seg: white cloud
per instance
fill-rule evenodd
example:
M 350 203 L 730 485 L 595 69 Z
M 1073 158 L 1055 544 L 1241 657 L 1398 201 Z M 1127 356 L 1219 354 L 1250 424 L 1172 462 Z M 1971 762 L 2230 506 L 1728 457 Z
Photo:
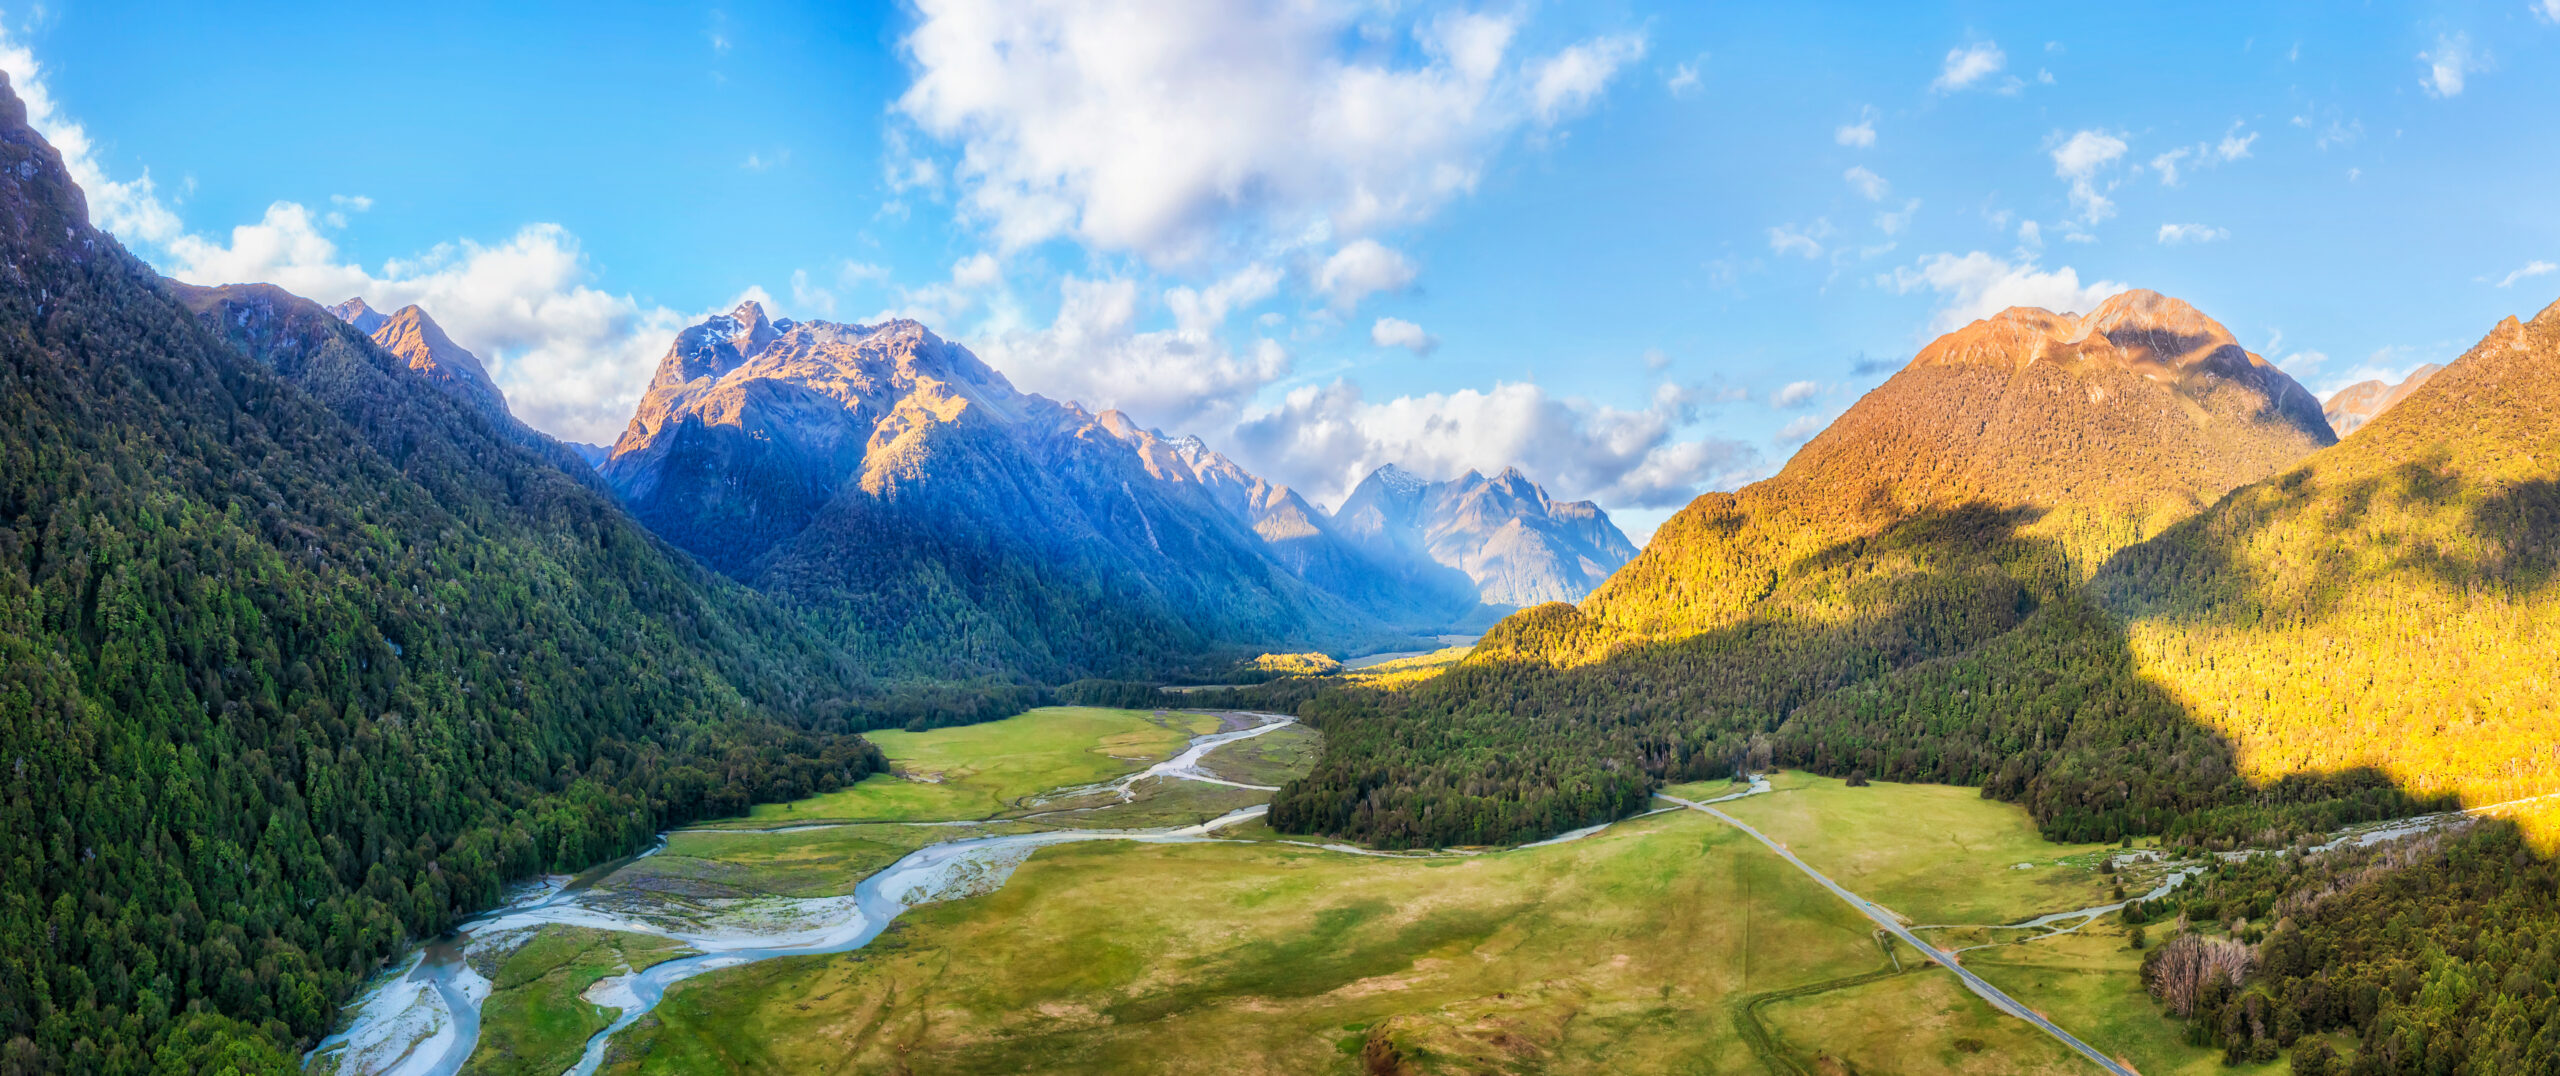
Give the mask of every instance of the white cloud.
M 1418 357 L 1427 356 L 1437 349 L 1439 341 L 1427 333 L 1416 323 L 1393 317 L 1382 317 L 1375 322 L 1371 331 L 1371 341 L 1378 347 L 1402 347 Z
M 2195 153 L 2191 147 L 2180 147 L 2157 156 L 2149 164 L 2159 175 L 2164 186 L 2177 186 L 2181 183 L 2180 164 Z
M 1642 57 L 1647 43 L 1641 34 L 1607 36 L 1572 45 L 1537 66 L 1530 93 L 1538 121 L 1549 125 L 1586 107 L 1603 89 L 1621 67 Z
M 1791 421 L 1777 433 L 1773 441 L 1784 447 L 1793 447 L 1809 440 L 1830 424 L 1833 418 L 1817 415 L 1803 415 Z
M 1003 330 L 969 341 L 982 357 L 1023 388 L 1099 408 L 1121 408 L 1149 424 L 1179 427 L 1218 426 L 1233 415 L 1255 391 L 1289 373 L 1290 357 L 1276 341 L 1258 337 L 1248 354 L 1234 354 L 1213 330 L 1229 304 L 1243 305 L 1268 294 L 1278 277 L 1267 270 L 1250 270 L 1199 293 L 1176 288 L 1165 296 L 1178 318 L 1176 328 L 1140 332 L 1141 291 L 1131 279 L 1088 280 L 1070 275 L 1061 281 L 1061 303 L 1055 320 L 1046 328 Z
M 2096 186 L 2096 175 L 2122 157 L 2129 146 L 2122 137 L 2101 130 L 2083 129 L 2060 141 L 2050 150 L 2057 176 L 2070 181 L 2070 201 L 2078 215 L 2078 223 L 2084 226 L 2096 224 L 2114 215 L 2114 204 Z
M 1819 257 L 1823 250 L 1821 240 L 1830 234 L 1831 228 L 1827 219 L 1818 219 L 1812 226 L 1800 226 L 1790 224 L 1773 227 L 1768 230 L 1771 251 L 1781 255 L 1794 254 L 1809 259 Z
M 1877 285 L 1905 294 L 1925 290 L 1937 293 L 1944 300 L 1932 320 L 1931 331 L 1943 333 L 2013 306 L 2038 307 L 2057 312 L 2086 312 L 2127 286 L 2113 281 L 2095 281 L 2083 287 L 2075 270 L 2067 266 L 2044 272 L 2031 260 L 2010 261 L 1977 250 L 1962 256 L 1941 252 L 1877 278 Z
M 1515 134 L 1556 124 L 1590 103 L 1645 46 L 1636 34 L 1595 38 L 1543 58 L 1515 56 L 1520 13 L 1408 15 L 1349 3 L 1238 4 L 1167 0 L 1109 6 L 1068 0 L 921 0 L 917 25 L 903 43 L 916 77 L 894 107 L 901 117 L 958 150 L 950 171 L 961 187 L 963 209 L 1008 249 L 1066 235 L 1100 251 L 1134 251 L 1159 264 L 1190 261 L 1225 248 L 1261 248 L 1270 237 L 1337 239 L 1418 221 L 1475 186 L 1487 159 Z M 1397 36 L 1411 48 L 1373 48 Z
M 1449 478 L 1471 468 L 1488 474 L 1514 464 L 1561 498 L 1593 498 L 1612 508 L 1676 507 L 1708 488 L 1728 488 L 1759 476 L 1760 455 L 1746 444 L 1713 438 L 1683 439 L 1678 430 L 1695 417 L 1690 393 L 1666 384 L 1643 410 L 1627 410 L 1551 395 L 1533 382 L 1500 382 L 1488 391 L 1471 389 L 1369 402 L 1356 384 L 1340 381 L 1292 390 L 1274 407 L 1248 414 L 1235 431 L 1236 453 L 1248 466 L 1322 503 L 1336 503 L 1360 477 L 1388 462 L 1425 474 Z
M 1941 71 L 1930 87 L 1934 92 L 1947 93 L 1963 90 L 2002 70 L 2006 61 L 2005 55 L 1994 42 L 1986 41 L 1949 50 Z
M 2157 234 L 2157 241 L 2164 245 L 2177 245 L 2211 243 L 2228 238 L 2228 231 L 2223 228 L 2194 223 L 2163 223 Z
M 2441 98 L 2451 98 L 2463 92 L 2468 75 L 2485 70 L 2485 56 L 2475 53 L 2466 34 L 2440 35 L 2434 49 L 2419 54 L 2418 58 L 2427 68 L 2419 81 L 2429 94 Z
M 1774 407 L 1788 409 L 1800 407 L 1809 402 L 1819 394 L 1821 387 L 1819 383 L 1811 381 L 1798 381 L 1787 384 L 1772 395 L 1771 402 Z
M 2023 220 L 2017 231 L 2018 240 L 2023 247 L 2034 249 L 2042 249 L 2043 243 L 2040 225 L 2034 220 Z
M 1360 239 L 1346 245 L 1329 257 L 1316 272 L 1315 288 L 1327 296 L 1337 309 L 1350 309 L 1370 294 L 1399 291 L 1411 285 L 1417 274 L 1416 268 L 1402 253 L 1370 239 Z
M 1890 190 L 1890 184 L 1878 174 L 1862 166 L 1853 166 L 1844 173 L 1843 179 L 1866 200 L 1880 201 Z
M 2544 20 L 2555 23 L 2560 23 L 2560 0 L 2533 0 L 2531 7 L 2535 14 Z
M 1838 127 L 1835 132 L 1835 142 L 1840 145 L 1861 148 L 1872 148 L 1877 138 L 1875 126 L 1877 115 L 1872 106 L 1862 110 L 1859 122 Z
M 2556 265 L 2551 261 L 2534 260 L 2506 275 L 2495 287 L 2507 289 L 2520 280 L 2551 273 L 2560 269 L 2560 265 Z M 2554 4 L 2560 4 L 2560 0 L 2548 0 Z
M 1676 98 L 1684 98 L 1692 96 L 1699 92 L 1702 86 L 1701 77 L 1697 66 L 1692 64 L 1676 64 L 1672 75 L 1666 81 L 1666 91 Z
M 157 244 L 173 238 L 183 230 L 179 216 L 158 197 L 156 185 L 147 169 L 138 177 L 124 182 L 110 179 L 96 155 L 97 149 L 82 125 L 61 113 L 52 99 L 40 65 L 30 50 L 9 37 L 5 26 L 0 26 L 0 68 L 25 107 L 29 125 L 59 152 L 69 175 L 85 194 L 93 224 L 131 243 Z
M 459 343 L 479 355 L 516 414 L 530 425 L 573 440 L 609 442 L 619 435 L 673 336 L 691 317 L 598 289 L 577 238 L 555 223 L 528 225 L 502 243 L 486 244 L 468 240 L 441 245 L 416 258 L 388 260 L 376 270 L 343 261 L 321 218 L 300 203 L 276 202 L 257 223 L 233 228 L 227 242 L 187 233 L 167 243 L 161 269 L 174 278 L 201 285 L 263 281 L 326 304 L 359 295 L 379 310 L 419 304 Z
M 1882 211 L 1877 214 L 1874 221 L 1877 228 L 1888 236 L 1897 235 L 1907 228 L 1921 204 L 1920 199 L 1908 199 L 1899 211 Z
M 2190 147 L 2179 147 L 2154 157 L 2149 165 L 2159 174 L 2163 186 L 2179 186 L 2187 168 L 2208 168 L 2250 157 L 2252 146 L 2259 136 L 2258 132 L 2244 132 L 2241 124 L 2235 123 L 2217 142 L 2199 143 Z

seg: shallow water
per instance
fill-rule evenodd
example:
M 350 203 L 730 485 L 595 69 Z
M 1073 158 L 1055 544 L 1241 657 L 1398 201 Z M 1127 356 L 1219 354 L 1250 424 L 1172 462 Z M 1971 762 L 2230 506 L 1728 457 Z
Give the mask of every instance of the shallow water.
M 597 983 L 590 996 L 622 1009 L 611 1025 L 591 1038 L 573 1073 L 588 1076 L 597 1070 L 614 1036 L 656 1007 L 671 984 L 711 971 L 779 957 L 838 953 L 864 947 L 908 907 L 995 891 L 1035 849 L 1049 844 L 1101 840 L 1179 843 L 1215 840 L 1214 831 L 1264 815 L 1268 805 L 1255 805 L 1200 825 L 1148 830 L 1065 830 L 966 838 L 923 846 L 861 882 L 850 897 L 694 901 L 679 905 L 668 898 L 595 890 L 596 884 L 632 861 L 664 848 L 664 837 L 647 852 L 592 869 L 570 880 L 550 879 L 521 888 L 506 905 L 464 923 L 453 934 L 420 946 L 401 971 L 386 976 L 352 1007 L 347 1028 L 321 1042 L 305 1060 L 305 1069 L 324 1068 L 348 1076 L 455 1076 L 477 1047 L 481 1007 L 492 985 L 468 965 L 469 953 L 509 944 L 534 929 L 557 923 L 673 938 L 699 952 Z M 1260 725 L 1195 737 L 1185 751 L 1143 771 L 1084 791 L 1126 790 L 1139 779 L 1155 777 L 1233 784 L 1198 769 L 1199 759 L 1222 744 L 1263 734 L 1294 721 L 1277 714 Z

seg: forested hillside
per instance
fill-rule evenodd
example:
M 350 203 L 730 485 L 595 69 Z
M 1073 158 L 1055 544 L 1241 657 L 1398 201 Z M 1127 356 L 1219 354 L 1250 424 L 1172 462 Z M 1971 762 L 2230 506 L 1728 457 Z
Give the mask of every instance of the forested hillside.
M 2123 650 L 2080 590 L 2104 558 L 2334 440 L 2309 394 L 2183 302 L 2132 291 L 2082 318 L 2016 309 L 1945 336 L 1813 441 L 1778 476 L 1735 493 L 1701 496 L 1580 608 L 1555 603 L 1498 624 L 1467 662 L 1435 682 L 1394 696 L 1344 691 L 1306 704 L 1327 725 L 1327 754 L 1314 773 L 1275 800 L 1274 821 L 1393 843 L 1513 840 L 1598 821 L 1640 803 L 1652 782 L 1717 775 L 1752 757 L 1888 776 L 1988 784 L 2021 799 L 2038 760 L 2092 750 L 2112 764 L 2102 811 L 2058 795 L 2040 816 L 2052 830 L 2113 837 L 2226 795 L 2233 764 L 2136 680 L 2107 680 L 2107 692 L 1949 718 L 1893 712 L 1894 728 L 1836 736 L 1830 722 L 1788 719 L 1906 671 L 1928 683 L 1963 656 L 2029 641 L 2055 650 L 2032 663 L 1992 666 L 2002 678 L 2083 680 L 2070 670 L 2093 663 L 2124 666 Z M 2371 782 L 2349 779 L 2354 794 L 2398 802 Z M 1953 722 L 1936 735 L 1911 724 Z M 2141 774 L 2120 768 L 2142 753 Z
M 632 851 L 659 827 L 856 780 L 879 765 L 877 753 L 844 731 L 859 681 L 786 616 L 671 554 L 598 493 L 317 309 L 268 296 L 216 296 L 206 308 L 235 340 L 216 335 L 146 268 L 88 224 L 83 200 L 12 94 L 0 96 L 0 611 L 0 1071 L 171 1072 L 283 1066 L 383 958 L 496 897 L 503 881 Z

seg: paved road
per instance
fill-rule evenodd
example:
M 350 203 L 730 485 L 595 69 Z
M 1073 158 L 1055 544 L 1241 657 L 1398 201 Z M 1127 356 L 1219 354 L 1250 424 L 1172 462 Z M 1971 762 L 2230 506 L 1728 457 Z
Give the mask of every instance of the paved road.
M 1749 834 L 1886 930 L 1915 948 L 1918 952 L 1952 971 L 1968 988 L 2000 1010 L 2027 1021 L 2117 1076 L 2140 1076 L 2132 1070 L 2062 1029 L 1956 962 L 1952 957 L 1917 937 L 1890 912 L 1848 890 L 1802 861 L 1784 846 L 1739 819 L 1706 804 L 1657 793 L 1661 799 L 1711 815 Z

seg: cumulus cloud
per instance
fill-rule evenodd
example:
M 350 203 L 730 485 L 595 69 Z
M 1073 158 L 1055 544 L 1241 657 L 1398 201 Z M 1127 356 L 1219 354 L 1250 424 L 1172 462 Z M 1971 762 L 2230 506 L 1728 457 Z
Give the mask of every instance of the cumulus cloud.
M 1862 166 L 1854 166 L 1845 171 L 1843 178 L 1853 190 L 1869 201 L 1880 201 L 1890 190 L 1890 184 L 1878 174 Z
M 980 355 L 1024 389 L 1101 408 L 1119 408 L 1155 425 L 1214 428 L 1235 414 L 1255 391 L 1288 373 L 1291 359 L 1280 343 L 1259 337 L 1246 354 L 1235 354 L 1214 330 L 1229 308 L 1268 294 L 1278 277 L 1268 270 L 1249 270 L 1200 292 L 1174 288 L 1163 297 L 1178 319 L 1173 329 L 1141 331 L 1137 327 L 1146 309 L 1138 282 L 1124 278 L 1090 280 L 1070 275 L 1062 280 L 1059 311 L 1050 326 L 995 331 L 969 341 Z
M 135 178 L 119 182 L 109 177 L 97 156 L 97 149 L 83 126 L 63 113 L 52 98 L 40 64 L 30 50 L 10 37 L 5 26 L 0 26 L 0 67 L 26 108 L 28 123 L 61 154 L 67 173 L 85 194 L 93 224 L 131 243 L 159 244 L 179 235 L 183 226 L 176 212 L 158 196 L 156 185 L 147 169 Z
M 1857 123 L 1839 126 L 1835 132 L 1835 142 L 1840 145 L 1858 148 L 1871 148 L 1876 142 L 1875 124 L 1877 115 L 1872 106 L 1862 110 L 1861 117 Z
M 1773 406 L 1783 409 L 1790 409 L 1800 407 L 1810 402 L 1819 394 L 1821 387 L 1819 383 L 1811 381 L 1798 381 L 1787 384 L 1772 395 L 1771 402 Z
M 1489 157 L 1514 135 L 1548 128 L 1587 107 L 1646 46 L 1642 35 L 1599 36 L 1540 58 L 1516 54 L 1520 13 L 1419 12 L 1349 3 L 1259 4 L 1163 0 L 1109 6 L 1066 0 L 922 0 L 916 27 L 903 42 L 916 76 L 895 106 L 898 116 L 957 151 L 950 169 L 966 211 L 1008 249 L 1066 235 L 1100 251 L 1132 251 L 1158 264 L 1185 263 L 1221 248 L 1308 236 L 1357 236 L 1425 218 L 1448 200 L 1473 189 Z M 1361 44 L 1382 28 L 1411 46 L 1378 50 Z
M 2081 225 L 2093 225 L 2114 215 L 2114 204 L 2097 187 L 2097 174 L 2123 157 L 2129 146 L 2122 137 L 2101 130 L 2084 129 L 2057 140 L 2050 152 L 2057 176 L 2070 181 L 2070 200 Z
M 1517 465 L 1561 498 L 1593 498 L 1613 507 L 1658 508 L 1678 506 L 1708 488 L 1727 488 L 1759 476 L 1760 456 L 1746 443 L 1711 438 L 1683 439 L 1678 429 L 1695 417 L 1690 392 L 1664 384 L 1644 410 L 1625 410 L 1551 395 L 1533 382 L 1500 382 L 1488 391 L 1470 389 L 1370 402 L 1354 383 L 1338 382 L 1293 390 L 1271 408 L 1248 414 L 1235 431 L 1236 454 L 1250 466 L 1322 503 L 1336 503 L 1359 478 L 1387 462 L 1441 478 Z
M 380 310 L 419 304 L 459 343 L 479 356 L 519 417 L 539 429 L 574 440 L 609 442 L 619 435 L 674 334 L 693 317 L 592 286 L 592 270 L 576 237 L 557 224 L 528 225 L 503 242 L 486 244 L 468 240 L 439 246 L 418 257 L 389 260 L 374 270 L 342 260 L 322 218 L 300 203 L 277 202 L 254 224 L 236 226 L 226 240 L 182 233 L 168 242 L 161 270 L 174 278 L 202 285 L 263 281 L 323 303 L 359 296 Z
M 2509 288 L 2520 280 L 2551 273 L 2560 269 L 2560 265 L 2545 260 L 2534 260 L 2508 274 L 2495 286 L 2499 288 Z M 2560 4 L 2560 0 L 2550 0 L 2551 3 Z
M 1418 357 L 1430 355 L 1438 346 L 1439 340 L 1427 333 L 1416 323 L 1393 317 L 1382 317 L 1372 325 L 1371 340 L 1376 346 L 1404 348 Z
M 1927 290 L 1941 296 L 1942 304 L 1932 320 L 1932 331 L 1942 333 L 2013 306 L 2039 307 L 2058 312 L 2086 312 L 2127 286 L 2110 280 L 2082 285 L 2075 270 L 2067 266 L 2047 272 L 2030 260 L 2013 261 L 1977 251 L 1962 256 L 1941 252 L 1877 277 L 1877 285 L 1905 294 Z
M 2163 223 L 2157 234 L 2157 241 L 2164 245 L 2176 245 L 2210 243 L 2226 239 L 2229 233 L 2223 228 L 2193 223 Z
M 2450 98 L 2463 93 L 2468 75 L 2484 70 L 2485 57 L 2474 50 L 2466 34 L 2439 35 L 2436 46 L 2431 50 L 2419 54 L 2418 59 L 2426 68 L 2420 79 L 2421 86 L 2433 97 Z
M 2004 68 L 2007 58 L 1994 42 L 1984 41 L 1952 49 L 1947 53 L 1940 74 L 1931 84 L 1932 92 L 1951 93 L 1972 87 Z
M 1339 309 L 1350 309 L 1370 294 L 1399 291 L 1411 285 L 1417 274 L 1416 268 L 1402 253 L 1371 239 L 1360 239 L 1346 245 L 1329 257 L 1316 272 L 1315 285 Z

